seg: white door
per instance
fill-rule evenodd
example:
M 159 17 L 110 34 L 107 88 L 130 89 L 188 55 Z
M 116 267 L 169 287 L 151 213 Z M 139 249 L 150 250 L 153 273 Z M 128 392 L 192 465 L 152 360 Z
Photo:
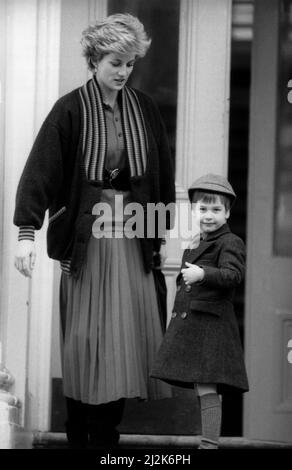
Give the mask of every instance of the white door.
M 245 435 L 249 438 L 292 442 L 292 365 L 288 359 L 289 350 L 288 343 L 291 351 L 292 329 L 292 105 L 288 100 L 287 82 L 292 76 L 292 46 L 291 30 L 292 26 L 292 1 L 258 0 L 255 3 L 255 13 L 252 76 L 252 88 L 250 126 L 250 146 L 248 224 L 248 263 L 246 301 L 246 354 L 250 385 L 250 391 L 246 398 L 245 407 Z

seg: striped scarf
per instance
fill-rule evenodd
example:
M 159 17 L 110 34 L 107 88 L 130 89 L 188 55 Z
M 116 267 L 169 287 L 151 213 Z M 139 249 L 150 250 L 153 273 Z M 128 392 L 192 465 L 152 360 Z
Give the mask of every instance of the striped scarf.
M 79 89 L 82 105 L 82 146 L 84 159 L 85 169 L 88 180 L 98 181 L 102 181 L 107 148 L 106 128 L 104 111 L 101 92 L 95 76 Z M 147 155 L 148 146 L 146 128 L 141 108 L 136 94 L 133 89 L 125 86 L 122 90 L 122 120 L 131 176 L 140 176 L 144 174 L 146 169 Z

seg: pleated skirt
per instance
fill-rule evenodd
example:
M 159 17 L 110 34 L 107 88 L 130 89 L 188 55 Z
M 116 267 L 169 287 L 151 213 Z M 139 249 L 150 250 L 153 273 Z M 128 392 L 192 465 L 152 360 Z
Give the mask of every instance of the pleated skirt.
M 138 238 L 96 238 L 92 236 L 89 242 L 85 261 L 78 279 L 62 274 L 60 289 L 61 335 L 61 349 L 64 395 L 87 404 L 99 404 L 117 400 L 123 397 L 128 398 L 154 399 L 171 397 L 171 389 L 169 385 L 150 377 L 150 372 L 157 352 L 162 340 L 162 332 L 152 271 L 147 275 L 144 270 L 140 246 Z

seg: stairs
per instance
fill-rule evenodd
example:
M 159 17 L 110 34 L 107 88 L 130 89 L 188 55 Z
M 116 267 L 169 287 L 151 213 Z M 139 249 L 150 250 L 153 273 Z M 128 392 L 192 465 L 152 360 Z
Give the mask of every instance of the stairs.
M 126 450 L 151 449 L 155 452 L 161 450 L 169 451 L 171 449 L 172 453 L 178 453 L 187 449 L 193 451 L 197 449 L 200 440 L 200 436 L 193 436 L 155 435 L 121 434 L 119 450 L 114 453 L 121 451 L 121 453 Z M 243 450 L 254 449 L 292 449 L 292 443 L 251 440 L 241 437 L 222 437 L 220 440 L 220 449 L 224 450 L 233 449 Z M 34 434 L 33 445 L 33 449 L 66 449 L 67 445 L 66 437 L 64 433 L 44 433 L 38 432 Z

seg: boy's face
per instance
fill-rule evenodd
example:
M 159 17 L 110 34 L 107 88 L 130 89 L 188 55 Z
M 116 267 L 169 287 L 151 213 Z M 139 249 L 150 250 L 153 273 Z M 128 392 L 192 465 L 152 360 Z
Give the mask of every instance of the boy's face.
M 206 235 L 213 232 L 217 230 L 225 224 L 230 215 L 230 210 L 227 210 L 217 195 L 215 202 L 205 203 L 207 202 L 198 201 L 197 203 L 193 203 L 194 208 L 196 212 L 199 216 L 200 222 L 200 229 L 201 233 Z

